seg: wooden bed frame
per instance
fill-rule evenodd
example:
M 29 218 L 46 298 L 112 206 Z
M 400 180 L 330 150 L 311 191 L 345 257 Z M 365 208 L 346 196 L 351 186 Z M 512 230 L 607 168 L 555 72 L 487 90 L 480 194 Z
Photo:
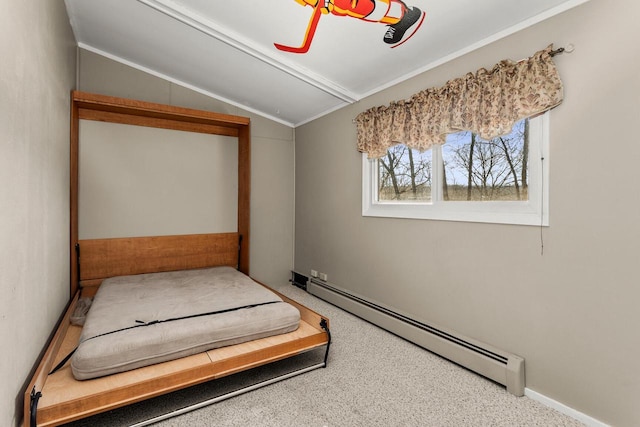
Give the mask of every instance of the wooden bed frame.
M 100 378 L 82 381 L 74 380 L 68 362 L 54 374 L 49 372 L 77 346 L 82 327 L 71 325 L 70 319 L 80 296 L 93 296 L 103 279 L 114 276 L 227 265 L 249 274 L 249 159 L 250 152 L 249 119 L 195 110 L 78 92 L 72 92 L 71 133 L 71 300 L 50 343 L 25 392 L 23 426 L 56 426 L 218 378 L 294 356 L 317 348 L 326 347 L 324 363 L 292 373 L 287 377 L 325 366 L 330 340 L 328 319 L 281 294 L 279 296 L 300 310 L 301 320 L 298 331 L 208 351 L 191 356 Z M 238 190 L 238 232 L 173 236 L 78 240 L 78 137 L 79 119 L 95 120 L 226 135 L 238 137 L 239 147 Z

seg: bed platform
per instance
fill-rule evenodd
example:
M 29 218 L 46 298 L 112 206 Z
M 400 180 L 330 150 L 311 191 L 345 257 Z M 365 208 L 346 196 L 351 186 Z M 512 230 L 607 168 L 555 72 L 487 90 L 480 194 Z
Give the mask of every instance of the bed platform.
M 69 362 L 56 372 L 49 374 L 77 345 L 83 328 L 71 324 L 70 319 L 78 300 L 80 293 L 73 299 L 30 385 L 25 397 L 25 426 L 56 426 L 156 396 L 273 362 L 325 346 L 329 350 L 328 319 L 272 290 L 283 300 L 299 310 L 300 321 L 296 331 L 202 352 L 193 355 L 124 372 L 82 381 L 75 379 Z M 80 241 L 80 277 L 92 286 L 87 287 L 89 294 L 104 278 L 87 277 L 83 271 L 84 262 L 88 260 L 87 272 L 103 270 L 91 265 L 91 261 L 104 257 L 103 265 L 111 265 L 114 272 L 126 271 L 135 274 L 147 271 L 144 253 L 171 253 L 178 248 L 193 248 L 189 241 L 209 240 L 210 245 L 220 248 L 219 238 L 228 240 L 228 234 L 218 235 L 206 235 L 164 236 L 151 238 L 155 245 L 149 247 L 149 238 L 108 239 Z M 138 246 L 139 257 L 137 263 L 115 261 L 106 254 L 114 254 L 117 259 L 129 250 L 135 251 Z M 186 268 L 201 268 L 202 264 L 192 261 L 201 258 L 191 253 L 186 256 L 193 260 L 186 264 Z M 162 263 L 162 257 L 151 257 L 149 264 Z M 313 368 L 318 368 L 326 366 L 326 360 Z M 238 251 L 235 245 L 227 251 Z
M 250 151 L 249 120 L 245 118 L 144 102 L 73 91 L 71 115 L 71 225 L 70 254 L 71 266 L 70 301 L 24 393 L 24 426 L 57 426 L 154 397 L 285 359 L 314 350 L 324 350 L 324 360 L 314 365 L 302 367 L 287 374 L 247 387 L 247 391 L 326 366 L 330 342 L 329 323 L 327 318 L 272 290 L 277 298 L 291 305 L 299 314 L 299 322 L 291 331 L 218 348 L 205 350 L 175 359 L 80 381 L 74 377 L 69 356 L 78 345 L 84 327 L 71 324 L 71 318 L 80 298 L 95 296 L 104 280 L 114 277 L 221 267 L 227 272 L 230 267 L 246 274 L 245 278 L 261 289 L 266 286 L 249 278 L 249 213 Z M 78 238 L 78 167 L 79 119 L 103 121 L 225 135 L 238 137 L 238 228 L 236 232 L 171 236 L 134 237 L 82 240 Z M 145 425 L 193 409 L 185 409 L 136 425 Z

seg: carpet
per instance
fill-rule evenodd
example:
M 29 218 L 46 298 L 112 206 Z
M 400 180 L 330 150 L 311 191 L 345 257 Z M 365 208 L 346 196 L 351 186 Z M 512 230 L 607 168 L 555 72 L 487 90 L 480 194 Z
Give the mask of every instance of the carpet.
M 292 285 L 286 285 L 277 290 L 330 319 L 332 340 L 327 366 L 203 408 L 156 423 L 158 427 L 186 426 L 343 427 L 360 427 L 419 426 L 423 427 L 500 426 L 508 427 L 527 426 L 583 426 L 580 422 L 526 397 L 516 397 L 508 393 L 504 387 L 444 359 L 321 300 Z M 69 427 L 92 426 L 126 426 L 215 397 L 299 366 L 303 363 L 314 364 L 323 359 L 324 350 L 298 355 L 296 360 L 288 360 L 214 381 L 68 424 Z

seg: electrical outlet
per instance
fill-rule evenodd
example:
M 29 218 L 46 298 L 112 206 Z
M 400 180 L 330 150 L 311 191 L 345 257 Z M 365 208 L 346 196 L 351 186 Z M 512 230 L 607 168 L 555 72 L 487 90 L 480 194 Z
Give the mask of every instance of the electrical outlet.
M 315 270 L 311 270 L 310 274 L 311 274 L 312 277 L 317 278 L 318 276 L 318 272 Z
M 328 275 L 325 273 L 319 273 L 319 276 L 320 280 L 325 281 L 329 280 L 328 279 Z

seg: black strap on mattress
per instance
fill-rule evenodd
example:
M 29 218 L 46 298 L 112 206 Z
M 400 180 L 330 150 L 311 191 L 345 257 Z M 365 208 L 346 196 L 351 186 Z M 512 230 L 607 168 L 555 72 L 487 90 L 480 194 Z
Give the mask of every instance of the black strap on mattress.
M 91 337 L 83 341 L 83 342 L 88 340 L 109 334 L 137 327 L 153 325 L 154 324 L 187 319 L 219 314 L 251 308 L 266 305 L 278 303 L 284 303 L 284 301 L 270 301 L 266 302 L 253 304 L 237 307 L 219 310 L 210 312 L 191 315 L 184 316 L 162 320 L 157 320 L 146 322 L 140 320 L 136 320 L 136 325 L 115 331 L 109 332 Z
M 66 356 L 60 361 L 58 365 L 57 364 L 49 374 L 50 375 L 51 375 L 56 372 L 65 365 L 68 360 L 70 359 L 77 349 L 79 347 L 76 347 Z
M 136 324 L 131 326 L 112 331 L 107 332 L 87 338 L 81 342 L 82 343 L 92 339 L 140 327 L 180 320 L 188 319 L 219 314 L 251 308 L 278 303 L 284 303 L 284 301 L 270 301 L 266 302 L 219 310 L 205 313 L 201 313 L 162 320 L 155 320 L 147 322 L 139 320 L 135 320 Z M 78 348 L 81 343 L 79 343 L 77 347 L 66 356 L 49 374 L 50 375 L 56 372 L 65 365 Z

